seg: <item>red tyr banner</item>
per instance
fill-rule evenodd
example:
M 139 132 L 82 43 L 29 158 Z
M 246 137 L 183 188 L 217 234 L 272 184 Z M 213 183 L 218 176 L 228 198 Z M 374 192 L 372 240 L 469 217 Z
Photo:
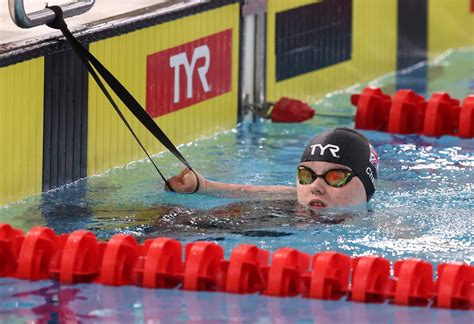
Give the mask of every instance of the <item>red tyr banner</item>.
M 154 118 L 189 106 L 231 91 L 232 83 L 232 29 L 224 31 L 155 53 L 148 55 L 147 60 L 147 85 L 146 108 L 149 115 Z

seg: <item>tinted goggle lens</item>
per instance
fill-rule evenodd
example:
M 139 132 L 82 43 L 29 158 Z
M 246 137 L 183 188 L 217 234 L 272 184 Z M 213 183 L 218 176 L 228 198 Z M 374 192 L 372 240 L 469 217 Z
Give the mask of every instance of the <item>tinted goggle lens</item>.
M 317 175 L 314 171 L 306 167 L 300 166 L 297 170 L 298 179 L 300 184 L 305 185 L 311 184 L 313 182 L 319 177 L 322 177 L 328 185 L 337 188 L 342 187 L 348 183 L 352 178 L 355 175 L 351 170 L 337 169 L 330 170 L 325 173 L 321 175 Z

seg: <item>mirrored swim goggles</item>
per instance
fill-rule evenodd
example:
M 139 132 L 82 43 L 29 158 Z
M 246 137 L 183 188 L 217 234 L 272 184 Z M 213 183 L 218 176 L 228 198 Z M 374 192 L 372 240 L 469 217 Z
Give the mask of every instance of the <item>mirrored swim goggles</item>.
M 336 188 L 340 188 L 346 185 L 356 174 L 352 171 L 345 169 L 332 169 L 327 171 L 323 174 L 319 175 L 315 173 L 312 169 L 304 166 L 298 166 L 297 170 L 297 174 L 298 180 L 301 185 L 308 185 L 314 182 L 318 177 L 323 178 L 326 183 L 330 186 Z

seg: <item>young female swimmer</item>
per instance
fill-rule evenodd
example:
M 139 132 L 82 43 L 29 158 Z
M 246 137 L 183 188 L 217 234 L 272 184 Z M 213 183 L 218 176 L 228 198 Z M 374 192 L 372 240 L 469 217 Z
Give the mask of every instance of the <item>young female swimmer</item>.
M 311 209 L 330 207 L 339 207 L 362 204 L 369 201 L 374 194 L 377 177 L 378 163 L 378 155 L 366 137 L 352 129 L 344 128 L 335 128 L 319 135 L 312 139 L 305 149 L 297 169 L 296 188 L 288 186 L 263 186 L 231 184 L 207 180 L 197 172 L 184 169 L 180 174 L 169 179 L 168 182 L 175 192 L 182 193 L 193 193 L 199 184 L 199 193 L 218 196 L 235 197 L 297 199 L 298 203 Z

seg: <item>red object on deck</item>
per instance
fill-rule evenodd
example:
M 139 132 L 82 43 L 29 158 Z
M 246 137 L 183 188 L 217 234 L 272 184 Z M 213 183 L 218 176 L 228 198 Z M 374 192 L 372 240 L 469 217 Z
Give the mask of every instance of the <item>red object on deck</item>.
M 308 104 L 300 100 L 292 99 L 286 97 L 282 97 L 281 99 L 276 102 L 271 112 L 271 118 L 272 122 L 282 122 L 291 123 L 302 122 L 310 119 L 314 117 L 315 112 Z
M 417 259 L 408 259 L 395 262 L 394 267 L 394 273 L 397 278 L 394 293 L 394 303 L 398 305 L 423 306 L 427 306 L 433 293 L 433 289 L 434 285 L 433 280 L 433 268 L 431 264 L 425 261 Z
M 355 119 L 355 127 L 359 129 L 386 131 L 388 126 L 388 122 L 391 102 L 391 99 L 389 95 L 384 94 L 380 88 L 366 87 L 361 94 L 356 94 L 351 96 L 351 103 L 357 107 Z
M 399 90 L 394 96 L 392 102 L 389 115 L 388 132 L 393 133 L 404 134 L 419 133 L 423 132 L 423 127 L 426 105 L 427 104 L 424 98 L 416 93 L 412 90 Z
M 455 135 L 459 125 L 459 120 L 461 109 L 459 106 L 459 100 L 453 99 L 446 93 L 434 93 L 428 101 L 425 114 L 423 133 L 424 135 L 429 136 Z
M 305 288 L 301 273 L 307 272 L 310 264 L 310 256 L 307 254 L 292 248 L 280 248 L 272 256 L 272 262 L 270 267 L 268 270 L 267 285 L 265 293 L 266 295 L 283 297 L 284 296 L 295 296 L 304 293 Z
M 460 114 L 458 135 L 462 138 L 474 138 L 474 95 L 469 95 L 463 102 Z

